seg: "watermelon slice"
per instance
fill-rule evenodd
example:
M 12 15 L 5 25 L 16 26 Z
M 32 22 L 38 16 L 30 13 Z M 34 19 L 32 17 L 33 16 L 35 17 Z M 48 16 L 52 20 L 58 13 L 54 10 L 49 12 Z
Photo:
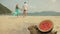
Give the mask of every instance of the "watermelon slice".
M 51 29 L 53 25 L 52 21 L 49 20 L 46 20 L 42 21 L 40 24 L 39 22 L 38 29 L 41 31 L 47 31 L 51 30 Z

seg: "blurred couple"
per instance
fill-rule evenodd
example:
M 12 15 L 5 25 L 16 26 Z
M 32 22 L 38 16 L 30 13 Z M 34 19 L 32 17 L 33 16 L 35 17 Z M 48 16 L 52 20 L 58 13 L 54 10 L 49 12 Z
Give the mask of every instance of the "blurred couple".
M 18 17 L 19 11 L 19 8 L 20 10 L 24 11 L 23 12 L 23 16 L 24 18 L 27 14 L 28 6 L 26 2 L 25 1 L 22 7 L 22 9 L 20 9 L 18 6 L 18 4 L 16 4 L 16 8 L 14 13 L 13 14 L 13 15 Z

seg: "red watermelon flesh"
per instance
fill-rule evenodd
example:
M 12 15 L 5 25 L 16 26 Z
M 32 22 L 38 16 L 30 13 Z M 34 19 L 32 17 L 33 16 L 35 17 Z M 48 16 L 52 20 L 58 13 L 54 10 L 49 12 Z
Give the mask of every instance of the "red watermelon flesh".
M 40 29 L 46 31 L 44 30 L 49 30 L 52 26 L 52 22 L 49 20 L 44 20 L 46 21 L 42 21 L 39 25 L 39 27 Z

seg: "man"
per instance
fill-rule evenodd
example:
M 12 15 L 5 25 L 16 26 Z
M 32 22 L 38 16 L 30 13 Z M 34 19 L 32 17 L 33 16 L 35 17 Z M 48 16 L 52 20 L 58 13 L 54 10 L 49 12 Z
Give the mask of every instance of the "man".
M 23 12 L 23 17 L 27 15 L 27 11 L 28 7 L 27 9 L 28 6 L 26 2 L 24 2 L 23 9 L 22 8 Z

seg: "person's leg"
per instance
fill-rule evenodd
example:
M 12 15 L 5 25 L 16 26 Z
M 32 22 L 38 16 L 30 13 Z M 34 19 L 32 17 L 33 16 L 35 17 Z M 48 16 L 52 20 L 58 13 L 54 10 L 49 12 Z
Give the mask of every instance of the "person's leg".
M 25 9 L 23 12 L 23 16 L 24 18 L 27 14 Z
M 17 16 L 18 18 L 18 13 Z

